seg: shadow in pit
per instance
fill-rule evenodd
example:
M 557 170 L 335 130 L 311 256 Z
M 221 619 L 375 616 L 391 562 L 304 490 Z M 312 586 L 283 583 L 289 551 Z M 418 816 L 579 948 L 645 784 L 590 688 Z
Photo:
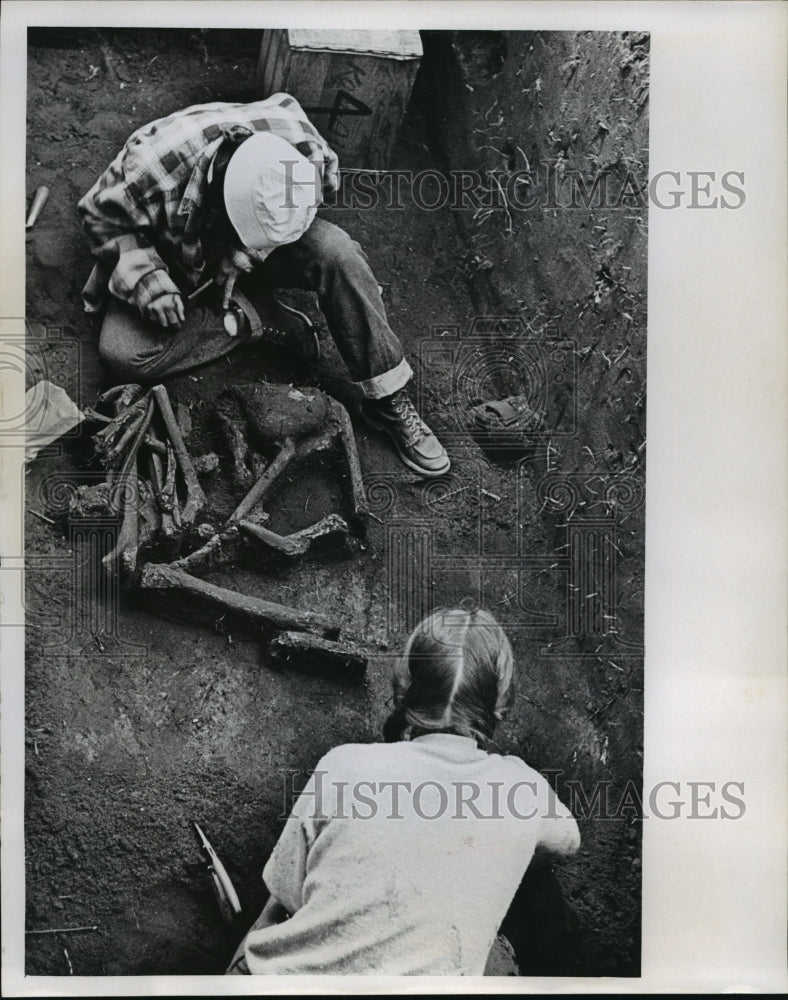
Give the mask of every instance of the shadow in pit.
M 521 976 L 569 976 L 582 974 L 579 949 L 580 927 L 579 918 L 565 898 L 560 884 L 549 859 L 535 855 L 524 876 L 501 926 L 501 932 L 512 945 Z

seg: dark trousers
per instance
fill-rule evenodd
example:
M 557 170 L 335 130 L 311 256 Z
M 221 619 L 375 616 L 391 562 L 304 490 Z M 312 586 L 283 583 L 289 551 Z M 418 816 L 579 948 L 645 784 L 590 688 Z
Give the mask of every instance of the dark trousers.
M 361 247 L 339 227 L 318 217 L 298 241 L 278 248 L 238 284 L 254 300 L 254 288 L 298 288 L 315 292 L 330 332 L 353 380 L 365 398 L 380 399 L 402 388 L 413 375 L 400 342 L 389 326 L 377 282 Z M 147 382 L 160 379 L 217 359 L 249 341 L 243 336 L 229 337 L 219 322 L 209 329 L 189 323 L 187 307 L 187 321 L 177 330 L 168 330 L 141 317 L 136 309 L 111 298 L 102 326 L 98 351 L 103 362 L 119 380 Z

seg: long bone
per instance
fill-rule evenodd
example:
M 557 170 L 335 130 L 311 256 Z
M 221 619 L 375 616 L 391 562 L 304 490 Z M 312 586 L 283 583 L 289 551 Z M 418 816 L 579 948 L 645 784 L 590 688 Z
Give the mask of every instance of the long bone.
M 181 521 L 183 525 L 191 524 L 199 512 L 205 505 L 205 495 L 199 483 L 197 475 L 184 442 L 166 390 L 162 384 L 151 388 L 151 394 L 156 401 L 179 464 L 186 488 L 186 500 L 181 513 Z
M 315 612 L 305 611 L 236 592 L 199 579 L 184 571 L 165 564 L 148 563 L 143 568 L 140 581 L 140 589 L 162 595 L 169 594 L 176 595 L 189 606 L 204 612 L 218 613 L 228 616 L 228 625 L 235 623 L 259 635 L 261 629 L 266 630 L 272 629 L 313 632 L 327 638 L 335 638 L 339 633 L 339 626 L 328 618 Z M 153 607 L 171 609 L 170 601 L 160 600 Z
M 284 536 L 244 519 L 239 522 L 240 529 L 251 539 L 290 558 L 294 558 L 306 554 L 318 540 L 334 535 L 348 536 L 348 526 L 344 519 L 338 515 L 332 513 L 305 529 Z

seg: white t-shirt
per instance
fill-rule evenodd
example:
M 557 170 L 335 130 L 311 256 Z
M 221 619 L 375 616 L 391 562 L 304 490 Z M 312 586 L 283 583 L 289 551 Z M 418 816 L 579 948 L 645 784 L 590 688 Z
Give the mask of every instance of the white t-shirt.
M 245 955 L 251 974 L 391 974 L 482 975 L 490 948 L 515 892 L 537 846 L 561 854 L 571 854 L 580 846 L 576 821 L 555 796 L 544 777 L 516 757 L 485 753 L 472 739 L 448 734 L 431 734 L 403 743 L 341 746 L 324 755 L 297 801 L 262 875 L 269 889 L 292 915 L 285 923 L 250 931 L 245 942 Z

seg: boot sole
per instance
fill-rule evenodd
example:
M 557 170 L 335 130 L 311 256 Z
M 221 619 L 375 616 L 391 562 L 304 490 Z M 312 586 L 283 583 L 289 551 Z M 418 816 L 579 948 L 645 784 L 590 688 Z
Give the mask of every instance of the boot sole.
M 444 475 L 448 472 L 451 466 L 451 462 L 447 455 L 446 465 L 438 470 L 432 470 L 426 469 L 416 463 L 405 454 L 400 444 L 395 435 L 385 424 L 379 423 L 362 411 L 361 416 L 365 423 L 370 427 L 375 430 L 385 434 L 392 442 L 401 461 L 409 468 L 420 475 L 427 477 L 436 477 Z

